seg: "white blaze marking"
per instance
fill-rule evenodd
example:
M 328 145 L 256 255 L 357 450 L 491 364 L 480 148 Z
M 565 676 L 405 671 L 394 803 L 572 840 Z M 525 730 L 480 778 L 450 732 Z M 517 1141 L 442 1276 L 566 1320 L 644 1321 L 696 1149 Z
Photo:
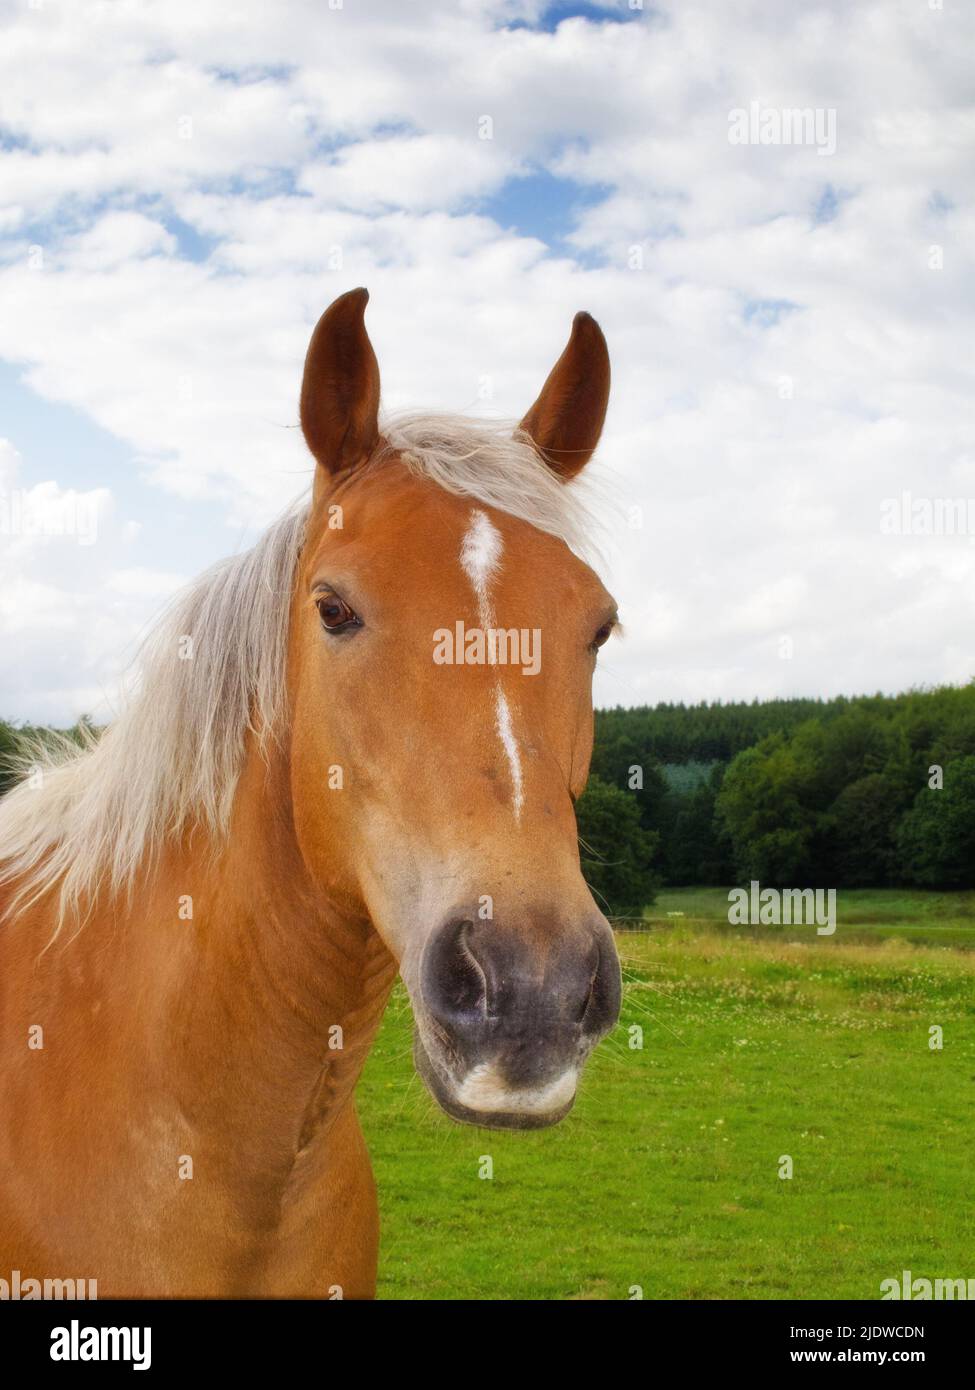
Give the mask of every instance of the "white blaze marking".
M 531 1089 L 514 1090 L 506 1083 L 493 1065 L 484 1063 L 474 1067 L 464 1079 L 457 1091 L 456 1098 L 463 1107 L 482 1113 L 502 1112 L 546 1114 L 562 1108 L 573 1098 L 577 1084 L 577 1072 L 572 1067 L 547 1085 Z
M 479 626 L 485 631 L 495 624 L 489 587 L 500 566 L 503 549 L 503 539 L 484 511 L 473 509 L 469 526 L 463 538 L 460 551 L 460 563 L 472 585 L 477 603 Z M 519 821 L 524 799 L 522 766 L 518 744 L 514 732 L 510 708 L 498 676 L 495 689 L 495 726 L 508 762 L 512 784 L 514 815 Z
M 491 607 L 487 586 L 497 571 L 503 550 L 503 542 L 500 534 L 485 513 L 475 509 L 472 513 L 471 522 L 462 542 L 460 554 L 461 565 L 471 582 L 477 599 L 480 625 L 484 628 L 491 626 Z
M 516 820 L 519 819 L 523 803 L 523 778 L 520 754 L 513 730 L 510 711 L 507 700 L 499 681 L 496 690 L 495 702 L 496 710 L 496 727 L 509 764 L 513 788 L 513 801 Z

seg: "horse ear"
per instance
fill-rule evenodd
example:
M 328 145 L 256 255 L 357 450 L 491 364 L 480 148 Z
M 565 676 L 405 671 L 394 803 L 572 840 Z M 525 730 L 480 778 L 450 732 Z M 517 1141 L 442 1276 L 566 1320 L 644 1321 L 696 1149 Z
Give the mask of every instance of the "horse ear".
M 364 312 L 369 297 L 367 289 L 357 288 L 336 299 L 322 315 L 312 335 L 306 357 L 300 399 L 300 422 L 307 445 L 327 475 L 355 467 L 369 458 L 379 439 L 378 416 L 380 385 L 378 364 L 364 324 Z
M 572 478 L 585 466 L 595 449 L 603 427 L 610 387 L 610 361 L 604 336 L 596 321 L 585 311 L 575 316 L 568 344 L 546 381 L 538 398 L 521 423 L 520 429 L 528 434 L 553 471 L 566 480 Z

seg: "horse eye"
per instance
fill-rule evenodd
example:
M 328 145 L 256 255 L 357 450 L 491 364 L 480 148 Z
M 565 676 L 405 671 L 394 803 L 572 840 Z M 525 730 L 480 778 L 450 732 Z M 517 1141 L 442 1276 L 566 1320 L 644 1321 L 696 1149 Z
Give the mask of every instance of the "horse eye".
M 603 646 L 610 636 L 616 625 L 615 620 L 610 620 L 603 624 L 597 631 L 594 637 L 592 644 L 593 649 L 596 650 Z
M 334 633 L 361 626 L 361 621 L 345 601 L 335 594 L 324 594 L 317 597 L 316 604 L 323 627 L 328 631 Z

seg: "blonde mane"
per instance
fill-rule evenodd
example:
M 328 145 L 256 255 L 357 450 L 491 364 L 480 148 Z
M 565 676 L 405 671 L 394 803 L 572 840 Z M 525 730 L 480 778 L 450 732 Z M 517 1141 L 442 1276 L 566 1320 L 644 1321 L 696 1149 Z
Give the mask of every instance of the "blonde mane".
M 119 716 L 100 738 L 82 749 L 66 738 L 35 740 L 17 760 L 24 780 L 0 801 L 0 883 L 18 883 L 10 911 L 19 910 L 59 885 L 58 925 L 94 900 L 103 883 L 113 894 L 132 885 L 138 871 L 172 838 L 197 825 L 216 838 L 226 833 L 248 734 L 255 733 L 263 750 L 286 726 L 286 660 L 290 603 L 308 515 L 306 498 L 275 522 L 252 549 L 209 568 L 179 595 L 140 650 L 134 687 Z M 408 415 L 385 421 L 381 446 L 367 468 L 388 466 L 396 455 L 406 467 L 450 492 L 503 511 L 561 539 L 581 556 L 587 552 L 593 524 L 575 483 L 565 484 L 542 462 L 529 439 L 506 423 L 439 415 Z

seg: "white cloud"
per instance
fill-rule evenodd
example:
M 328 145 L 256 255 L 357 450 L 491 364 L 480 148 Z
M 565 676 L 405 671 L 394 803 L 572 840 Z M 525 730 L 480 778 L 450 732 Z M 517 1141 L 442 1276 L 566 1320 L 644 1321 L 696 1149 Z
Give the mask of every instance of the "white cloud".
M 3 679 L 0 688 L 0 716 L 64 722 L 87 710 L 104 720 L 114 711 L 118 679 L 134 655 L 136 639 L 161 599 L 167 597 L 187 576 L 155 573 L 131 563 L 136 535 L 130 524 L 121 521 L 109 488 L 81 491 L 47 480 L 24 487 L 22 459 L 11 441 L 0 438 L 0 648 L 3 652 Z
M 426 212 L 453 207 L 463 200 L 494 191 L 518 168 L 492 140 L 472 141 L 469 134 L 464 136 L 421 135 L 372 140 L 340 150 L 331 161 L 305 166 L 298 185 L 322 206 L 372 212 L 394 207 Z
M 134 261 L 157 253 L 172 254 L 177 250 L 177 239 L 158 222 L 140 213 L 129 211 L 119 211 L 106 214 L 84 232 L 68 240 L 61 248 L 60 262 L 62 266 L 77 271 L 103 272 L 130 260 Z

